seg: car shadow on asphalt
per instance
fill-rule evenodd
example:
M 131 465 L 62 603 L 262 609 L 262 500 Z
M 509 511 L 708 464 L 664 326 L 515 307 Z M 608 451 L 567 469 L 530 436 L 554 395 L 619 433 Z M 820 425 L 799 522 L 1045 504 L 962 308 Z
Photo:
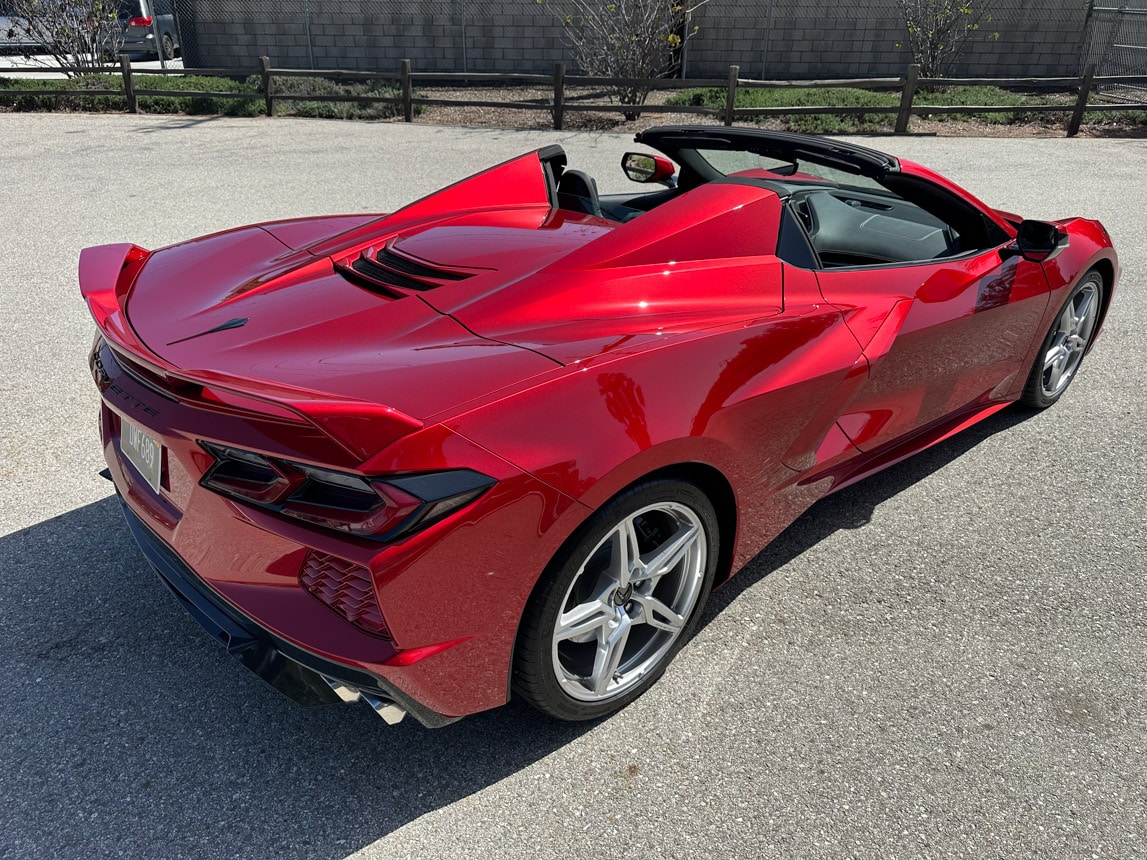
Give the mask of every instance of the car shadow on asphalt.
M 6 702 L 0 728 L 0 759 L 8 763 L 0 787 L 0 824 L 5 835 L 4 856 L 100 856 L 344 857 L 418 817 L 474 793 L 545 757 L 592 727 L 551 722 L 518 703 L 431 731 L 409 718 L 390 728 L 364 705 L 301 708 L 246 671 L 196 625 L 155 577 L 132 540 L 113 496 L 0 539 L 0 654 Z
M 953 437 L 817 502 L 811 507 L 710 597 L 698 626 L 700 630 L 712 621 L 743 592 L 839 530 L 861 528 L 870 522 L 876 507 L 955 460 L 992 436 L 1014 427 L 1039 413 L 1022 405 L 1015 404 L 966 429 Z
M 593 727 L 550 722 L 517 702 L 432 732 L 410 718 L 390 728 L 364 706 L 298 707 L 237 664 L 187 616 L 150 570 L 129 534 L 114 497 L 109 497 L 0 539 L 0 665 L 7 699 L 0 734 L 0 759 L 10 763 L 0 787 L 0 817 L 11 856 L 107 856 L 342 857 L 377 840 L 414 819 L 479 791 L 547 756 Z M 706 625 L 745 590 L 839 529 L 859 528 L 869 521 L 876 506 L 1032 413 L 1012 407 L 943 443 L 815 505 L 711 599 L 701 623 Z

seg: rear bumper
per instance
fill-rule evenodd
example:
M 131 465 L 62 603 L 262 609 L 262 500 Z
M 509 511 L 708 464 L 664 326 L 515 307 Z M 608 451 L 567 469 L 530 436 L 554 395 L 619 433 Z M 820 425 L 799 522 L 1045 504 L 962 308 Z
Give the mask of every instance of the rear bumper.
M 145 556 L 160 578 L 194 619 L 238 661 L 273 687 L 303 706 L 314 706 L 344 701 L 325 679 L 350 687 L 386 702 L 392 702 L 428 727 L 440 727 L 459 719 L 441 715 L 409 697 L 376 675 L 317 656 L 281 639 L 240 613 L 211 590 L 178 555 L 135 514 L 120 497 L 120 501 L 127 524 Z

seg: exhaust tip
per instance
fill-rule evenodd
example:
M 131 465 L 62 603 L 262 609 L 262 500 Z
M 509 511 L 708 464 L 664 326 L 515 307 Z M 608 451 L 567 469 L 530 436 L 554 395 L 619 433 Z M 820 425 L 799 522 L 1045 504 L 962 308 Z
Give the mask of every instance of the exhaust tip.
M 395 725 L 403 720 L 407 712 L 396 704 L 371 694 L 362 691 L 354 687 L 322 675 L 323 679 L 341 701 L 348 703 L 352 703 L 360 700 L 365 702 L 389 725 Z

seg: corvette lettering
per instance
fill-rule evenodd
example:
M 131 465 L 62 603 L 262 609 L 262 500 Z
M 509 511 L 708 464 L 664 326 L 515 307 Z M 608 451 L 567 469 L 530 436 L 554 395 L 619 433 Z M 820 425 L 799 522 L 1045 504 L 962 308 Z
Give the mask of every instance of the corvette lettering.
M 147 415 L 154 417 L 159 415 L 158 411 L 125 390 L 116 383 L 111 383 L 106 390 L 118 394 L 122 400 L 130 403 L 133 407 Z

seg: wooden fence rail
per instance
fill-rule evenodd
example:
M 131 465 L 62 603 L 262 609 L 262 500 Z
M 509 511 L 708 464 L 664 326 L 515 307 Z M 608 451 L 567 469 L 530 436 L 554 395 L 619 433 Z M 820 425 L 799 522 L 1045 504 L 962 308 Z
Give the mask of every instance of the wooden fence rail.
M 732 65 L 725 79 L 626 79 L 568 74 L 564 63 L 555 64 L 553 75 L 523 74 L 414 72 L 410 60 L 401 59 L 398 71 L 310 70 L 272 68 L 268 57 L 259 57 L 259 68 L 154 69 L 141 74 L 234 78 L 259 77 L 259 92 L 223 92 L 138 89 L 130 62 L 123 56 L 119 65 L 96 67 L 23 67 L 10 69 L 19 73 L 119 74 L 123 89 L 47 90 L 0 89 L 0 96 L 123 96 L 128 112 L 139 113 L 139 97 L 162 96 L 263 100 L 265 115 L 274 116 L 276 102 L 301 101 L 399 105 L 404 121 L 413 122 L 416 106 L 465 106 L 550 112 L 555 130 L 562 129 L 566 113 L 596 111 L 633 115 L 673 112 L 715 117 L 728 126 L 738 119 L 764 116 L 896 114 L 894 132 L 907 134 L 911 115 L 968 113 L 983 114 L 1014 112 L 1071 114 L 1066 125 L 1067 136 L 1075 136 L 1087 111 L 1147 110 L 1147 105 L 1130 102 L 1091 104 L 1089 99 L 1098 87 L 1120 84 L 1147 88 L 1147 76 L 1097 76 L 1091 63 L 1081 77 L 1013 78 L 923 78 L 917 65 L 908 66 L 904 77 L 816 80 L 757 80 L 740 78 L 739 67 Z M 899 106 L 831 106 L 735 107 L 738 89 L 803 89 L 832 87 L 900 91 Z M 1076 91 L 1074 103 L 1022 105 L 923 105 L 915 102 L 919 90 L 943 86 L 990 86 L 1042 90 Z M 569 88 L 604 88 L 663 90 L 725 89 L 723 107 L 572 102 Z M 552 87 L 553 96 L 511 102 L 461 98 L 435 98 L 415 95 L 417 85 L 530 85 Z M 294 78 L 319 78 L 346 83 L 381 81 L 398 83 L 398 95 L 302 94 L 277 91 L 275 81 Z

